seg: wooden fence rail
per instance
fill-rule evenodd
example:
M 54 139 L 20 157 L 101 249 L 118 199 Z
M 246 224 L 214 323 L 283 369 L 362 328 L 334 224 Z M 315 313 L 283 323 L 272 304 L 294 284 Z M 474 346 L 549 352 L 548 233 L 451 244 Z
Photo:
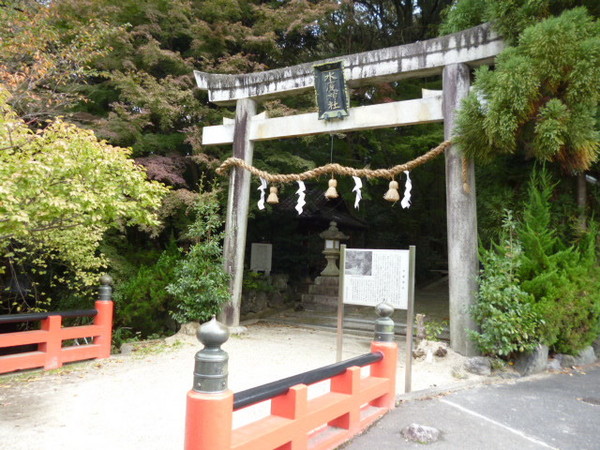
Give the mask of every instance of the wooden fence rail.
M 91 310 L 8 315 L 0 316 L 0 323 L 7 323 L 41 321 L 40 329 L 36 330 L 4 333 L 0 334 L 0 348 L 7 348 L 28 345 L 37 344 L 37 350 L 0 356 L 0 374 L 20 370 L 42 367 L 46 370 L 59 368 L 65 363 L 89 359 L 110 357 L 112 330 L 113 306 L 111 295 L 110 279 L 102 276 L 99 299 L 95 303 L 95 309 Z M 64 317 L 84 317 L 94 316 L 93 324 L 80 326 L 64 327 L 62 321 Z M 92 343 L 80 345 L 63 346 L 65 341 L 90 338 Z

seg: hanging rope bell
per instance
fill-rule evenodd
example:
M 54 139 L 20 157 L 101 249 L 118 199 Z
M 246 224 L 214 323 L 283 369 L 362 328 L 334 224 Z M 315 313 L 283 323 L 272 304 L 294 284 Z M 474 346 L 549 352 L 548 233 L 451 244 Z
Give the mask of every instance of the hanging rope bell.
M 385 193 L 384 198 L 385 200 L 396 203 L 400 198 L 398 189 L 399 187 L 398 183 L 394 180 L 392 180 L 389 184 L 389 188 L 387 192 Z
M 337 183 L 337 181 L 333 178 L 331 178 L 328 183 L 328 188 L 324 195 L 325 195 L 326 198 L 331 199 L 338 198 L 338 193 L 336 189 Z
M 269 195 L 267 199 L 267 203 L 272 204 L 278 204 L 279 202 L 279 200 L 277 194 L 278 190 L 277 187 L 273 186 L 271 186 Z

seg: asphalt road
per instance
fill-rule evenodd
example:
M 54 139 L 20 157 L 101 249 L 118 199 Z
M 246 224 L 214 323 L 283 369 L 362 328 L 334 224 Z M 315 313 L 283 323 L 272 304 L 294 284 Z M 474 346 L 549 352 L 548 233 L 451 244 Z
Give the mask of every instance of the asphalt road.
M 428 399 L 404 402 L 365 433 L 343 448 L 353 450 L 422 448 L 439 449 L 503 449 L 540 449 L 549 448 L 567 450 L 600 449 L 600 363 L 581 369 L 557 374 L 532 377 L 507 384 L 489 385 Z M 435 427 L 441 431 L 441 438 L 436 442 L 426 445 L 407 441 L 401 436 L 400 430 L 413 423 Z

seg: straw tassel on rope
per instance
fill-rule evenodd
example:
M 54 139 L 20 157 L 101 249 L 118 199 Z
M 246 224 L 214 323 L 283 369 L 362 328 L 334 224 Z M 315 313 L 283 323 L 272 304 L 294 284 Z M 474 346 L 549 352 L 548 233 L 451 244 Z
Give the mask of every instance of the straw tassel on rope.
M 272 204 L 278 204 L 279 202 L 279 200 L 277 195 L 278 191 L 277 187 L 273 186 L 271 186 L 269 195 L 267 199 L 267 203 Z
M 389 188 L 387 192 L 385 193 L 384 198 L 385 200 L 396 203 L 400 198 L 398 190 L 399 186 L 398 184 L 395 180 L 391 180 L 389 184 Z
M 339 197 L 338 193 L 336 189 L 337 185 L 337 181 L 333 178 L 331 178 L 328 183 L 328 188 L 324 195 L 329 199 L 334 199 Z

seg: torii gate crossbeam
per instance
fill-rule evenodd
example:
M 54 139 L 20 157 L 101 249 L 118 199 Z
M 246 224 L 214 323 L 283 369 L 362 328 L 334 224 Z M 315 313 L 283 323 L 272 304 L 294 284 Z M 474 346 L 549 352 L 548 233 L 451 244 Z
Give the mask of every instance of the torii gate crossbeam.
M 451 138 L 457 109 L 469 90 L 471 67 L 491 63 L 504 46 L 502 39 L 491 31 L 489 25 L 485 24 L 461 32 L 421 42 L 263 72 L 239 75 L 210 74 L 194 71 L 199 88 L 208 91 L 210 101 L 219 104 L 236 104 L 236 120 L 224 119 L 223 125 L 204 127 L 202 145 L 233 144 L 233 155 L 252 165 L 254 141 L 343 131 L 402 126 L 419 123 L 444 121 L 444 133 L 446 140 Z M 256 114 L 257 102 L 271 98 L 297 94 L 314 88 L 313 66 L 341 59 L 344 65 L 344 75 L 350 87 L 439 74 L 443 75 L 443 95 L 429 95 L 421 99 L 350 109 L 350 116 L 344 120 L 318 121 L 316 113 L 268 119 L 264 114 Z M 478 272 L 476 199 L 473 162 L 468 163 L 467 172 L 470 192 L 463 191 L 463 170 L 461 157 L 456 147 L 452 146 L 445 152 L 446 180 L 451 347 L 464 355 L 475 355 L 475 349 L 465 330 L 475 328 L 467 309 L 474 303 L 477 288 L 476 279 Z M 224 307 L 221 320 L 231 327 L 239 326 L 239 319 L 250 190 L 250 174 L 237 166 L 231 171 L 226 224 L 224 251 L 225 268 L 231 276 L 231 301 Z

